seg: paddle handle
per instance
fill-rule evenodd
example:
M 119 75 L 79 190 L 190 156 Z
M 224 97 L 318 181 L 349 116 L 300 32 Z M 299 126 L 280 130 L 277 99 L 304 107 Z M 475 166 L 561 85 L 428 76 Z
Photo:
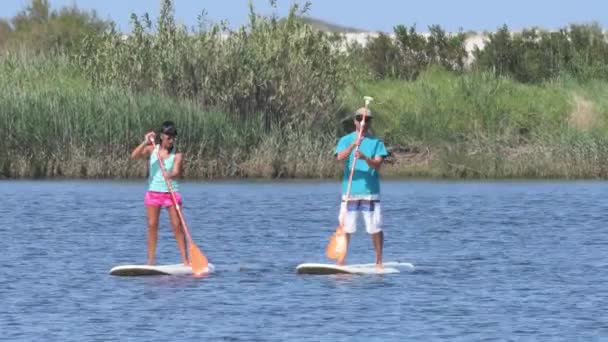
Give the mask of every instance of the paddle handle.
M 182 212 L 175 195 L 172 187 L 170 179 L 160 155 L 160 148 L 156 150 L 156 155 L 165 181 L 169 190 L 170 195 L 175 206 L 182 226 L 187 239 L 190 244 L 193 243 Z M 151 137 L 152 144 L 154 144 L 154 141 Z

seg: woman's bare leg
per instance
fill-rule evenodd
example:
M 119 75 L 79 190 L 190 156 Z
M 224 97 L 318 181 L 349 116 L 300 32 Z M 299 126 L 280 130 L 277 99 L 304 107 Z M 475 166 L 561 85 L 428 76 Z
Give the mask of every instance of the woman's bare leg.
M 189 265 L 189 262 L 186 251 L 185 235 L 183 230 L 181 224 L 178 213 L 175 206 L 172 206 L 167 208 L 170 220 L 171 225 L 173 230 L 180 254 L 182 258 L 184 265 Z
M 147 248 L 148 246 L 147 255 L 147 265 L 155 265 L 155 252 L 157 243 L 158 235 L 158 224 L 160 211 L 160 207 L 150 206 L 146 206 L 147 216 Z

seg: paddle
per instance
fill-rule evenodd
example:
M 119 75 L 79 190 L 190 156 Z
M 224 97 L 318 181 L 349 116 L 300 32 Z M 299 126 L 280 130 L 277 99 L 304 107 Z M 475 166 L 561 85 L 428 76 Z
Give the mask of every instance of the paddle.
M 326 256 L 330 259 L 343 259 L 347 252 L 346 237 L 344 234 L 344 222 L 347 209 L 340 212 L 339 225 L 334 233 L 329 239 L 330 240 L 326 248 Z M 346 208 L 348 205 L 354 172 L 357 159 L 357 152 L 359 149 L 359 145 L 356 145 L 350 172 L 345 198 Z M 357 140 L 360 141 L 364 129 L 368 106 L 373 99 L 372 97 L 364 96 L 365 106 L 365 111 L 363 113 Z
M 167 185 L 180 220 L 189 245 L 189 255 L 193 273 L 195 276 L 199 276 L 207 270 L 208 266 L 208 261 L 206 257 L 194 243 L 192 239 L 184 219 L 184 217 L 176 198 L 170 182 L 168 174 L 164 166 L 163 160 L 161 158 L 160 153 L 160 149 L 156 149 L 156 154 L 164 179 Z M 154 144 L 153 138 L 151 138 L 152 144 Z

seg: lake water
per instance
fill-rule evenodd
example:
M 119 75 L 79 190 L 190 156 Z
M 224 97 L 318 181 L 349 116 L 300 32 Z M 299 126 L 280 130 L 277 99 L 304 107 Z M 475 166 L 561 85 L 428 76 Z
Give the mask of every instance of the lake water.
M 0 340 L 45 341 L 223 341 L 431 341 L 530 340 L 593 341 L 608 340 L 608 182 L 456 182 L 392 181 L 383 183 L 383 207 L 385 235 L 385 261 L 413 262 L 417 269 L 384 276 L 305 276 L 294 273 L 297 263 L 325 262 L 324 247 L 337 222 L 338 182 L 297 182 L 183 183 L 184 213 L 194 239 L 218 270 L 203 280 L 190 277 L 111 277 L 107 271 L 116 264 L 145 263 L 146 247 L 145 211 L 143 205 L 145 182 L 0 181 Z M 165 213 L 161 217 L 157 262 L 167 264 L 181 261 Z M 360 222 L 358 232 L 353 236 L 349 257 L 351 263 L 373 262 L 371 241 Z

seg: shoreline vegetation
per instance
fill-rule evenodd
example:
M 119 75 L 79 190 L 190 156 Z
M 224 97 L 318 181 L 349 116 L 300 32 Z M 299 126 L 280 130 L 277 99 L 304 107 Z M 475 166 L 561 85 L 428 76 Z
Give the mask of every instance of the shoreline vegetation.
M 361 106 L 364 94 L 375 98 L 370 107 L 375 116 L 372 132 L 385 140 L 391 154 L 382 170 L 384 178 L 449 178 L 462 179 L 549 178 L 608 178 L 608 36 L 597 24 L 573 25 L 551 33 L 533 28 L 514 33 L 504 26 L 489 35 L 482 50 L 473 51 L 473 61 L 464 46 L 467 33 L 448 34 L 438 26 L 430 26 L 428 35 L 417 32 L 415 27 L 396 26 L 394 34 L 373 36 L 366 45 L 344 43 L 339 33 L 317 30 L 305 17 L 310 3 L 294 5 L 288 17 L 261 16 L 251 7 L 249 24 L 231 31 L 221 23 L 209 23 L 203 15 L 198 30 L 188 30 L 174 22 L 172 0 L 163 0 L 158 18 L 153 22 L 148 15 L 132 15 L 132 31 L 127 34 L 115 31 L 113 23 L 101 20 L 93 13 L 70 7 L 52 11 L 48 0 L 34 0 L 15 18 L 0 20 L 0 128 L 4 133 L 4 147 L 0 152 L 0 178 L 137 178 L 145 176 L 144 162 L 128 160 L 129 151 L 142 140 L 144 133 L 170 118 L 179 126 L 178 148 L 185 153 L 184 174 L 187 179 L 251 178 L 338 178 L 343 167 L 332 157 L 338 137 L 351 129 L 352 113 Z

